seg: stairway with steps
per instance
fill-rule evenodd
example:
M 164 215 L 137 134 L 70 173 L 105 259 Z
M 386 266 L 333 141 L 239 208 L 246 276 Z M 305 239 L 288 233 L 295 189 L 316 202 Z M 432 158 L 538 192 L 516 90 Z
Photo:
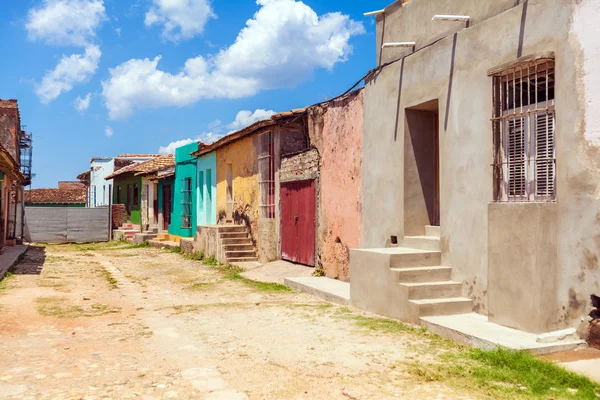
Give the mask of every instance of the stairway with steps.
M 224 225 L 223 226 L 219 226 L 218 231 L 220 246 L 225 259 L 228 264 L 243 262 L 250 262 L 257 261 L 257 259 L 253 243 L 247 231 L 246 225 Z
M 115 230 L 113 230 L 113 240 L 122 240 L 133 241 L 136 234 L 140 232 L 140 226 L 129 223 L 125 223 Z
M 364 310 L 418 324 L 420 317 L 470 313 L 473 308 L 473 301 L 462 296 L 462 283 L 451 280 L 452 267 L 441 265 L 440 238 L 439 227 L 427 226 L 423 236 L 405 236 L 396 247 L 380 249 L 359 249 L 351 251 L 351 298 L 354 305 Z

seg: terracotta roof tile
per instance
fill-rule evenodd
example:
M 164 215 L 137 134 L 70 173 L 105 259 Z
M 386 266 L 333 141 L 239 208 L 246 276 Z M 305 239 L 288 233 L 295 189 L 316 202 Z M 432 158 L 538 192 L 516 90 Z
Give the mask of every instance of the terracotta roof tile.
M 140 175 L 148 172 L 152 172 L 159 169 L 165 168 L 171 165 L 174 165 L 174 155 L 159 155 L 152 159 L 145 161 L 128 165 L 114 172 L 106 177 L 105 179 L 111 179 L 120 175 L 131 172 L 141 172 Z
M 46 188 L 44 189 L 34 189 L 25 191 L 24 196 L 25 203 L 32 204 L 85 204 L 86 200 L 86 188 L 72 189 L 66 189 Z
M 116 157 L 117 158 L 141 158 L 158 157 L 162 155 L 158 154 L 121 154 Z

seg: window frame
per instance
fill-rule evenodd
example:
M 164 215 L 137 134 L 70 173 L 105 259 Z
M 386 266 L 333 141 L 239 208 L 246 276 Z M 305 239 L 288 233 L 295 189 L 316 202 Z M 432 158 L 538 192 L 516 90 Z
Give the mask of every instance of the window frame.
M 513 63 L 502 69 L 498 68 L 489 74 L 493 79 L 493 114 L 492 118 L 494 147 L 494 202 L 556 202 L 556 121 L 555 98 L 555 58 L 551 56 L 533 58 L 529 55 L 524 61 Z M 519 144 L 517 139 L 511 135 L 511 121 L 521 120 L 523 129 L 522 157 L 518 157 L 516 161 L 508 159 L 514 151 L 514 146 Z M 519 171 L 519 165 L 522 165 L 524 181 L 523 186 L 514 184 L 515 171 Z M 538 131 L 540 116 L 546 118 L 545 133 Z M 542 142 L 546 150 L 538 154 L 538 150 Z
M 275 219 L 276 200 L 275 189 L 275 136 L 273 131 L 269 131 L 259 135 L 259 151 L 257 160 L 259 175 L 259 218 L 264 219 Z

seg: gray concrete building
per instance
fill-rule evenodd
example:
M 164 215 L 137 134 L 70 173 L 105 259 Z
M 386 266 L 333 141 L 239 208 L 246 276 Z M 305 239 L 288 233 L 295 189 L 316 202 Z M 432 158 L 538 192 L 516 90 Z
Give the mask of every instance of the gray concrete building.
M 475 312 L 488 317 L 489 322 L 537 334 L 572 327 L 585 334 L 591 294 L 600 294 L 600 0 L 412 0 L 395 2 L 374 17 L 377 21 L 376 68 L 366 77 L 364 94 L 363 207 L 361 248 L 350 251 L 351 302 L 364 310 L 413 322 L 428 316 Z M 434 15 L 469 16 L 468 21 L 443 19 L 433 20 Z M 398 42 L 415 42 L 400 47 Z

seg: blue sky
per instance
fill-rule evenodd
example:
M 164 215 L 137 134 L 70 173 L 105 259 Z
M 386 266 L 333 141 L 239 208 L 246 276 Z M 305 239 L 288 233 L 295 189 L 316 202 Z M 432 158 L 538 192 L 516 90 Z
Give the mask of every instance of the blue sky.
M 34 136 L 33 170 L 36 175 L 32 187 L 55 187 L 58 180 L 71 180 L 88 168 L 91 156 L 114 156 L 120 153 L 154 153 L 168 151 L 179 141 L 200 139 L 210 141 L 270 114 L 312 104 L 341 94 L 375 65 L 375 27 L 373 17 L 363 18 L 362 13 L 386 7 L 391 0 L 350 1 L 346 0 L 257 0 L 3 0 L 0 9 L 1 50 L 4 56 L 0 66 L 0 99 L 18 98 L 22 122 Z

